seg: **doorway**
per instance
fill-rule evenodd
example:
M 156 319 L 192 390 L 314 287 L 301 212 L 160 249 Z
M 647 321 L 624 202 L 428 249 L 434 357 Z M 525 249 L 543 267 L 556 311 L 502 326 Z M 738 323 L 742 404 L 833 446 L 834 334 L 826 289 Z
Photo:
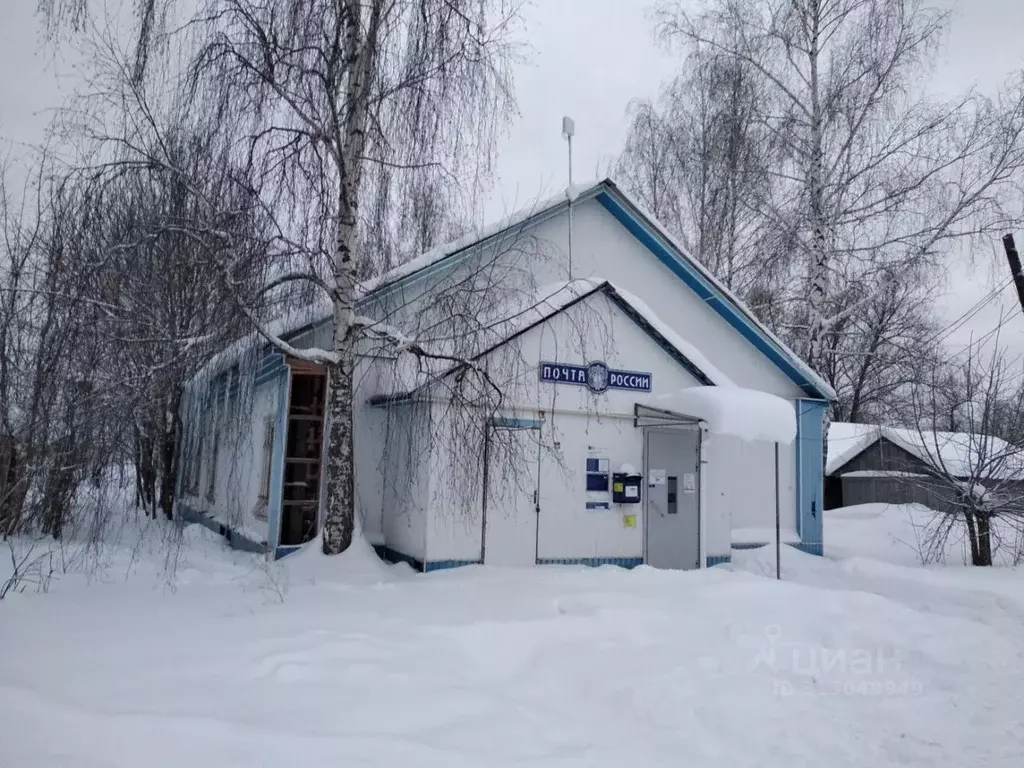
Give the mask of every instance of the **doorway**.
M 484 461 L 481 560 L 484 564 L 511 567 L 532 566 L 536 564 L 539 507 L 538 480 L 540 448 L 540 422 L 527 422 L 523 425 L 493 425 L 488 428 L 484 449 Z
M 694 426 L 645 428 L 645 476 L 647 480 L 646 507 L 646 563 L 657 568 L 686 570 L 700 568 L 700 429 Z
M 327 387 L 327 376 L 320 366 L 297 362 L 292 369 L 284 460 L 283 493 L 279 545 L 290 546 L 305 544 L 317 535 L 324 433 L 324 410 Z

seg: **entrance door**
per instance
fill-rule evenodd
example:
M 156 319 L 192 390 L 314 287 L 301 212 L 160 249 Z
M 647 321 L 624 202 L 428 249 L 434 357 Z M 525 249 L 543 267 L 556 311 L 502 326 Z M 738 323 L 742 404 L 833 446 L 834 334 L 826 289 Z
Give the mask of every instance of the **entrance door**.
M 539 428 L 491 427 L 488 437 L 485 466 L 483 512 L 483 562 L 488 565 L 507 566 L 534 566 L 537 558 L 538 486 Z
M 653 567 L 669 569 L 694 569 L 700 566 L 699 481 L 699 455 L 700 433 L 697 429 L 652 429 L 645 430 L 647 496 L 646 509 L 646 563 Z

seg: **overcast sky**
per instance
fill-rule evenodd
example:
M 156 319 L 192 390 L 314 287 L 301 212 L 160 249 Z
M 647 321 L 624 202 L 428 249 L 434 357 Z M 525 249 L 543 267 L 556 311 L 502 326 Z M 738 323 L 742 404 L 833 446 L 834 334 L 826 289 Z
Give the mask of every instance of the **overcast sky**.
M 627 124 L 626 110 L 632 98 L 654 98 L 678 60 L 653 42 L 648 0 L 534 0 L 527 9 L 526 28 L 529 43 L 516 75 L 516 91 L 521 114 L 502 140 L 495 189 L 487 208 L 495 216 L 566 184 L 567 175 L 566 148 L 559 132 L 563 113 L 575 118 L 574 174 L 577 181 L 604 174 L 622 146 Z M 44 45 L 35 11 L 37 0 L 0 0 L 0 148 L 18 156 L 23 146 L 39 144 L 51 112 L 75 86 L 74 64 Z M 947 44 L 938 54 L 939 64 L 932 81 L 933 90 L 948 96 L 974 86 L 993 93 L 1010 73 L 1024 68 L 1024 2 L 1020 0 L 946 0 L 941 4 L 954 10 L 954 18 Z M 1001 250 L 975 254 L 975 268 L 953 265 L 948 295 L 940 297 L 941 311 L 952 321 L 1008 274 Z M 952 340 L 962 344 L 998 324 L 1001 310 L 1016 316 L 1003 329 L 1003 342 L 1024 353 L 1024 320 L 1010 287 Z M 1024 246 L 1024 231 L 1017 239 Z

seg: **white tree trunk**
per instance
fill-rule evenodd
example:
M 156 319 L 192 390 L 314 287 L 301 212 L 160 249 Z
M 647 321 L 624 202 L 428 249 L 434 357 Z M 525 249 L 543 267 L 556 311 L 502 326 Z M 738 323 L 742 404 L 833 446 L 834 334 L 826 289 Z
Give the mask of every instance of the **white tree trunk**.
M 353 327 L 355 304 L 354 256 L 358 241 L 359 193 L 369 111 L 369 86 L 376 59 L 377 38 L 382 2 L 374 0 L 364 35 L 361 26 L 361 0 L 346 0 L 347 11 L 344 48 L 347 59 L 353 63 L 346 86 L 340 165 L 340 190 L 338 206 L 337 237 L 334 260 L 334 327 L 333 350 L 337 360 L 329 368 L 327 484 L 326 512 L 323 529 L 323 553 L 336 555 L 351 546 L 355 524 L 354 487 L 353 388 L 357 337 Z
M 821 15 L 820 0 L 811 0 L 808 10 L 808 44 L 810 107 L 808 190 L 811 213 L 811 254 L 808 277 L 808 325 L 805 355 L 807 363 L 817 370 L 821 365 L 821 345 L 825 331 L 825 303 L 828 285 L 829 256 L 828 247 L 829 242 L 825 195 L 823 132 L 823 119 L 819 78 L 820 32 L 819 28 Z

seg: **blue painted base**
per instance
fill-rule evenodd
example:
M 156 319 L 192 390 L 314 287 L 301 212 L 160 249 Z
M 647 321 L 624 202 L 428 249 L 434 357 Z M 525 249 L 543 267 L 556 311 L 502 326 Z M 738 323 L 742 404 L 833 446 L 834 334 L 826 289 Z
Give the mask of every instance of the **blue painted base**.
M 403 562 L 408 564 L 417 571 L 428 572 L 443 570 L 469 565 L 479 564 L 478 560 L 452 560 L 430 561 L 426 562 L 383 545 L 375 545 L 374 549 L 378 556 L 386 562 L 395 563 Z
M 809 554 L 819 556 L 823 556 L 823 542 L 801 542 L 789 545 L 796 549 Z
M 706 566 L 709 568 L 718 565 L 730 562 L 732 556 L 728 555 L 709 555 L 706 559 Z
M 611 565 L 629 569 L 642 565 L 643 561 L 643 557 L 588 557 L 586 558 L 541 558 L 537 560 L 537 565 L 583 565 L 591 567 L 597 567 L 607 565 Z
M 803 552 L 818 556 L 823 556 L 823 542 L 801 542 L 797 543 L 787 542 L 786 545 Z M 748 550 L 753 550 L 768 546 L 775 546 L 766 542 L 764 543 L 751 543 L 733 544 L 732 549 L 737 551 Z
M 178 518 L 187 524 L 198 524 L 224 537 L 228 545 L 233 549 L 252 553 L 263 554 L 267 551 L 267 542 L 258 542 L 246 536 L 215 519 L 208 514 L 199 510 L 194 509 L 183 503 L 179 502 L 176 510 Z
M 478 565 L 481 563 L 477 560 L 444 560 L 442 561 L 427 561 L 424 570 L 428 572 L 451 569 L 471 565 Z

